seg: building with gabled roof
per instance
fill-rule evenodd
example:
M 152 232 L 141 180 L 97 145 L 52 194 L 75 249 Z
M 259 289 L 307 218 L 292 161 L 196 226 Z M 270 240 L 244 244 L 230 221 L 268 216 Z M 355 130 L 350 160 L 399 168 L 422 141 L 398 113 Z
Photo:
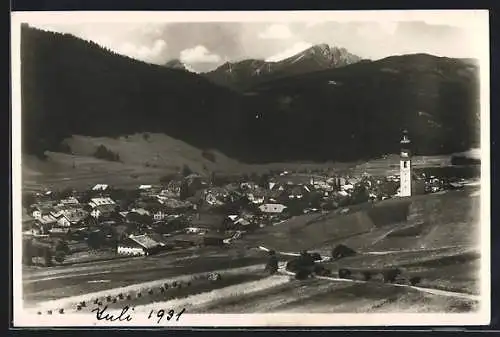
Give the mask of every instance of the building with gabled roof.
M 163 249 L 168 247 L 166 243 L 162 240 L 161 242 L 158 238 L 154 238 L 150 235 L 146 234 L 141 235 L 131 235 L 127 238 L 118 244 L 117 249 L 117 253 L 124 255 L 145 256 L 153 254 Z
M 62 211 L 60 215 L 57 220 L 57 222 L 60 226 L 67 227 L 72 226 L 76 226 L 80 224 L 89 216 L 89 212 L 86 211 L 82 209 L 71 209 L 73 210 L 68 210 Z
M 108 197 L 104 197 L 106 198 L 92 198 L 89 203 L 89 205 L 93 208 L 100 206 L 107 205 L 115 205 L 116 203 L 114 200 Z
M 268 203 L 260 206 L 259 207 L 260 211 L 264 213 L 279 214 L 283 212 L 287 207 L 284 205 L 282 204 Z
M 106 184 L 97 184 L 91 189 L 94 191 L 105 191 L 107 190 L 109 186 Z

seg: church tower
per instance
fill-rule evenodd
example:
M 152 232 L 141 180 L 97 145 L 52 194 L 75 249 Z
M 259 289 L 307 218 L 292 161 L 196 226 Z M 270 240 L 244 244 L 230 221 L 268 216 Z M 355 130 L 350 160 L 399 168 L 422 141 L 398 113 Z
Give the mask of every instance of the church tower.
M 402 138 L 400 142 L 401 146 L 400 165 L 400 197 L 407 197 L 412 195 L 412 183 L 411 179 L 412 175 L 411 170 L 411 161 L 410 144 L 410 140 L 408 136 L 408 132 L 404 129 Z

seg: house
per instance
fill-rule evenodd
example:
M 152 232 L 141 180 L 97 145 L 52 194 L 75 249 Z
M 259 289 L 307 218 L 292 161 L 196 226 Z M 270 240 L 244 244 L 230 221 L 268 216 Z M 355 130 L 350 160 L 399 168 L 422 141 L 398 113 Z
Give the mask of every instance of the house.
M 36 223 L 44 227 L 44 228 L 48 228 L 56 224 L 57 224 L 57 219 L 53 216 L 50 214 L 44 214 L 37 218 L 36 219 L 35 223 Z
M 264 213 L 280 214 L 281 213 L 287 208 L 285 205 L 281 204 L 274 204 L 269 203 L 259 206 L 260 211 Z
M 242 226 L 247 226 L 251 224 L 251 222 L 246 219 L 242 217 L 237 219 L 234 222 L 235 225 Z
M 60 200 L 59 205 L 63 206 L 68 205 L 77 205 L 79 204 L 79 200 L 73 196 L 71 196 Z
M 155 239 L 146 233 L 142 235 L 138 235 L 136 236 L 132 235 L 127 238 L 118 244 L 117 249 L 117 253 L 121 255 L 144 256 L 150 255 L 155 253 L 159 251 L 167 246 L 165 242 L 160 242 Z
M 156 221 L 161 221 L 166 219 L 167 217 L 168 219 L 169 214 L 166 210 L 162 209 L 158 209 L 153 211 L 153 219 Z
M 177 210 L 175 211 L 186 210 L 192 208 L 193 205 L 188 201 L 182 201 L 172 198 L 161 196 L 157 196 L 158 201 L 164 209 L 171 210 Z
M 93 208 L 100 206 L 107 205 L 116 205 L 116 202 L 112 199 L 108 197 L 104 197 L 106 198 L 92 198 L 89 203 L 89 205 Z
M 143 208 L 134 208 L 129 212 L 133 212 L 143 216 L 149 216 L 151 215 L 149 211 Z
M 346 184 L 342 186 L 341 185 L 341 190 L 344 191 L 352 191 L 354 189 L 354 185 L 350 184 Z
M 82 209 L 73 209 L 71 210 L 67 210 L 63 211 L 57 219 L 57 224 L 60 226 L 64 227 L 77 226 L 83 222 L 89 215 L 90 214 L 86 211 Z
M 205 228 L 193 227 L 186 227 L 185 230 L 187 234 L 204 234 L 209 230 Z
M 296 185 L 289 189 L 288 194 L 288 198 L 291 199 L 301 199 L 306 196 L 310 193 L 310 188 L 306 186 L 302 185 Z
M 248 193 L 247 196 L 248 200 L 253 203 L 256 204 L 260 204 L 264 203 L 265 199 L 265 196 L 260 193 Z
M 92 189 L 92 191 L 104 191 L 108 190 L 108 187 L 110 187 L 106 184 L 96 184 Z
M 36 219 L 40 218 L 44 215 L 50 214 L 53 210 L 53 206 L 52 203 L 39 203 L 41 204 L 37 204 L 30 207 L 32 217 Z
M 70 230 L 69 227 L 68 227 L 55 226 L 51 228 L 47 231 L 52 235 L 64 235 L 68 234 L 69 230 Z
M 140 190 L 148 190 L 152 188 L 152 185 L 141 185 L 137 188 Z
M 105 204 L 103 205 L 99 205 L 93 208 L 90 214 L 92 217 L 97 218 L 106 217 L 112 215 L 116 210 L 116 205 L 114 204 Z
M 259 187 L 256 183 L 252 182 L 242 182 L 239 187 L 240 187 L 241 190 L 254 190 L 259 188 Z
M 203 196 L 203 198 L 207 204 L 214 206 L 217 205 L 223 205 L 224 203 L 224 199 L 228 197 L 230 195 L 229 194 L 225 189 L 221 188 L 209 188 L 204 191 Z

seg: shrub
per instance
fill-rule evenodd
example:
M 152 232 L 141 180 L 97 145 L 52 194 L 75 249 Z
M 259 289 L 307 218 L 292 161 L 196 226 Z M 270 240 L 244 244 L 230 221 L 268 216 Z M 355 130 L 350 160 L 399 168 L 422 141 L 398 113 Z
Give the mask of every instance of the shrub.
M 119 154 L 112 151 L 108 149 L 103 145 L 100 145 L 96 150 L 94 154 L 95 158 L 107 160 L 112 161 L 120 161 L 120 159 Z
M 391 269 L 384 272 L 383 273 L 384 282 L 386 282 L 391 283 L 395 281 L 398 275 L 399 276 L 401 273 L 402 272 L 398 269 Z
M 182 169 L 182 175 L 185 177 L 193 173 L 189 166 L 188 165 L 184 165 Z
M 356 255 L 356 252 L 352 249 L 344 245 L 337 245 L 332 251 L 332 258 L 335 259 L 340 259 L 342 258 Z
M 65 253 L 62 251 L 56 251 L 55 256 L 55 261 L 59 263 L 62 263 L 65 259 Z
M 72 154 L 72 150 L 69 144 L 65 143 L 67 142 L 62 142 L 59 146 L 59 152 L 68 154 Z
M 215 163 L 216 161 L 216 157 L 212 150 L 203 150 L 202 153 L 202 157 L 203 157 L 208 160 Z
M 340 268 L 338 274 L 339 274 L 339 278 L 349 278 L 351 275 L 351 271 L 347 269 L 344 268 Z
M 417 276 L 410 278 L 410 280 L 409 281 L 412 286 L 413 286 L 420 283 L 421 281 L 421 277 Z
M 311 272 L 308 270 L 302 269 L 296 272 L 295 277 L 297 280 L 304 280 L 308 278 L 310 276 Z
M 150 137 L 150 134 L 148 133 L 144 133 L 143 135 L 143 139 L 147 141 L 149 141 Z

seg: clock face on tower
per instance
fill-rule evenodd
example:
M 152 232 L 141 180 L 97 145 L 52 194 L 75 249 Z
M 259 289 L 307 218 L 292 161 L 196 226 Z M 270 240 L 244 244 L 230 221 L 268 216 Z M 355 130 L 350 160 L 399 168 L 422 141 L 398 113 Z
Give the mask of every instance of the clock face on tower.
M 409 156 L 408 152 L 403 151 L 402 153 L 401 151 L 401 155 L 404 157 L 408 157 Z

